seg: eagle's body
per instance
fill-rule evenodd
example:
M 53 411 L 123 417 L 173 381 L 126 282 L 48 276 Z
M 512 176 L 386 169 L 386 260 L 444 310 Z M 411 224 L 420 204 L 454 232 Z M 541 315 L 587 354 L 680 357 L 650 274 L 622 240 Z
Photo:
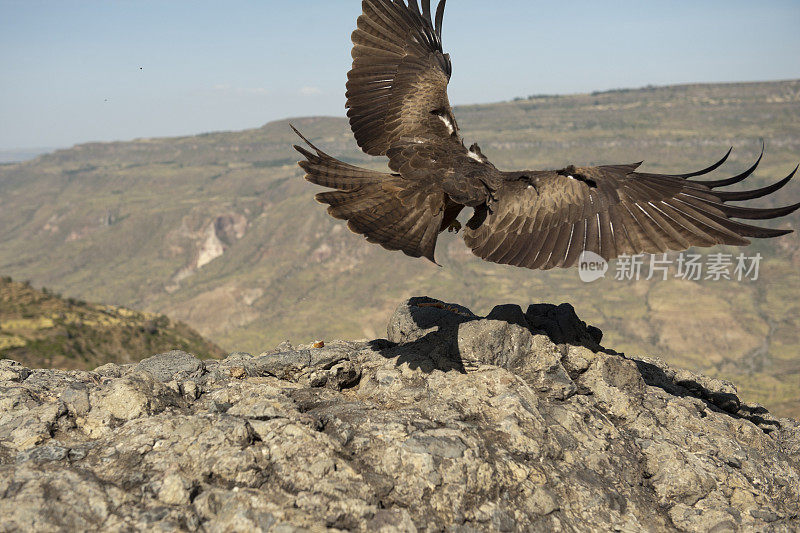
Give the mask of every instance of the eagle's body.
M 726 180 L 696 181 L 689 179 L 716 170 L 728 157 L 701 171 L 680 175 L 637 173 L 638 164 L 567 168 L 560 170 L 502 172 L 489 162 L 476 144 L 466 148 L 446 93 L 452 67 L 449 56 L 442 50 L 441 31 L 445 0 L 440 2 L 433 18 L 429 0 L 399 0 L 363 0 L 363 11 L 353 35 L 353 66 L 348 75 L 346 108 L 357 143 L 367 154 L 388 157 L 390 172 L 367 170 L 336 160 L 308 143 L 314 152 L 295 146 L 307 159 L 300 162 L 309 181 L 335 190 L 316 195 L 334 217 L 347 220 L 350 229 L 387 248 L 433 261 L 438 233 L 457 226 L 456 218 L 465 206 L 475 210 L 464 232 L 465 242 L 477 256 L 490 261 L 532 268 L 570 267 L 586 249 L 608 260 L 623 254 L 654 253 L 718 244 L 747 245 L 749 237 L 774 237 L 790 232 L 749 225 L 732 219 L 771 219 L 793 212 L 800 204 L 774 209 L 759 209 L 728 205 L 729 201 L 748 200 L 770 194 L 785 185 L 794 173 L 772 186 L 745 192 L 721 192 L 714 189 L 742 181 L 754 171 L 758 163 L 744 173 Z

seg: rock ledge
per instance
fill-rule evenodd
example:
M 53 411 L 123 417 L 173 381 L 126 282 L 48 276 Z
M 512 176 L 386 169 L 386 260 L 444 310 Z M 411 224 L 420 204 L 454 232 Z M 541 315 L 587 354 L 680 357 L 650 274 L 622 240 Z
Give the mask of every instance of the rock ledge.
M 795 531 L 800 529 L 800 423 L 772 417 L 763 407 L 742 403 L 732 384 L 671 368 L 658 359 L 629 357 L 601 348 L 602 332 L 581 322 L 570 305 L 497 306 L 487 317 L 478 317 L 465 307 L 420 297 L 400 305 L 388 327 L 388 340 L 331 343 L 319 348 L 283 344 L 259 357 L 237 352 L 220 361 L 201 361 L 183 351 L 160 354 L 133 365 L 105 365 L 91 372 L 28 369 L 10 360 L 0 361 L 0 530 L 118 530 L 263 531 L 315 530 L 404 531 L 431 530 L 466 531 L 642 531 Z

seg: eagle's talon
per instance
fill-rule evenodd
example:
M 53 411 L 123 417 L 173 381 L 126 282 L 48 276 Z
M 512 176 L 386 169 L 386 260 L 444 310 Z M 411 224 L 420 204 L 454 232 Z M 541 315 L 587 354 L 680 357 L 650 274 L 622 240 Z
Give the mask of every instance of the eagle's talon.
M 486 203 L 489 215 L 495 214 L 494 213 L 494 205 L 498 202 L 498 198 L 497 197 L 494 193 L 494 191 L 490 191 Z

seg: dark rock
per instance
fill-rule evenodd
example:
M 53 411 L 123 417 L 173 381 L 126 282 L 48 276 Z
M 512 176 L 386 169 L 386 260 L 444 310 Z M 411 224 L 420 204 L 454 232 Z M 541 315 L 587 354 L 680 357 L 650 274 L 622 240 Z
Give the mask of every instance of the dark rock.
M 502 304 L 494 307 L 490 313 L 486 317 L 486 319 L 502 321 L 520 326 L 524 328 L 528 329 L 529 325 L 525 316 L 520 306 L 515 304 Z
M 584 346 L 591 349 L 600 349 L 600 342 L 602 338 L 602 330 L 593 326 L 589 326 L 578 318 L 572 305 L 565 303 L 557 306 L 550 304 L 533 304 L 528 307 L 525 316 L 531 328 L 545 332 L 554 343 Z

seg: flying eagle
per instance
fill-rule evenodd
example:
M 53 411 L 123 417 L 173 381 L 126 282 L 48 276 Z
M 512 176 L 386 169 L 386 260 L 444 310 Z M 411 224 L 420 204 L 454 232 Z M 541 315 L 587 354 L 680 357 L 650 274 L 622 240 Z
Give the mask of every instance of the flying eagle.
M 795 172 L 773 185 L 750 191 L 717 191 L 719 187 L 735 184 L 750 176 L 760 161 L 743 173 L 728 179 L 701 181 L 689 179 L 709 173 L 723 164 L 731 151 L 716 163 L 700 171 L 674 175 L 637 172 L 638 163 L 589 167 L 569 166 L 560 170 L 500 171 L 474 145 L 465 147 L 446 92 L 451 73 L 451 60 L 442 47 L 442 23 L 446 0 L 440 2 L 433 17 L 429 0 L 396 0 L 364 0 L 353 36 L 352 68 L 349 73 L 346 93 L 349 122 L 358 145 L 370 156 L 388 156 L 390 172 L 371 171 L 337 160 L 317 148 L 295 130 L 312 150 L 294 146 L 306 159 L 299 162 L 308 181 L 334 190 L 315 195 L 333 217 L 347 220 L 349 229 L 386 248 L 433 261 L 438 234 L 448 229 L 457 231 L 461 228 L 456 218 L 465 206 L 475 210 L 462 235 L 474 254 L 489 261 L 534 269 L 573 266 L 583 251 L 592 251 L 609 260 L 623 254 L 658 253 L 698 246 L 750 244 L 748 238 L 778 237 L 792 231 L 750 225 L 733 219 L 772 219 L 794 212 L 800 204 L 766 210 L 727 204 L 762 197 L 783 188 Z

